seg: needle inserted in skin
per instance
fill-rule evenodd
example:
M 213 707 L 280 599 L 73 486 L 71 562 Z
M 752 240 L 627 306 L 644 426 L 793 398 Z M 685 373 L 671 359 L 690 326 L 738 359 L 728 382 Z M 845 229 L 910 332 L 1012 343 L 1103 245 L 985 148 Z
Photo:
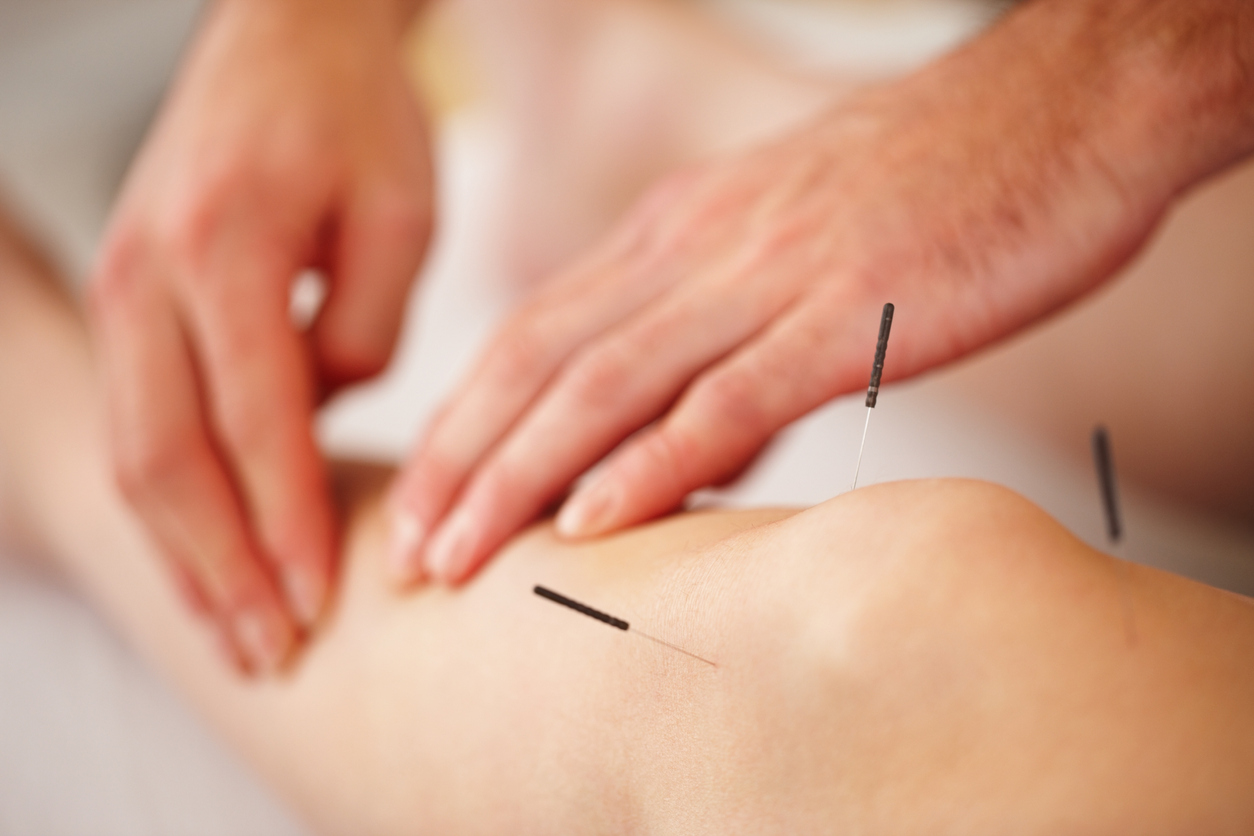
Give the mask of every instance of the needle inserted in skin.
M 638 629 L 629 631 L 638 636 L 652 641 L 677 651 L 714 667 L 718 667 L 715 663 L 696 654 L 668 642 L 645 633 Z
M 857 462 L 851 490 L 855 489 L 857 484 L 859 474 L 862 455 L 865 445 L 871 412 L 871 408 L 867 407 L 866 418 L 864 424 L 864 428 L 861 440 Z
M 636 635 L 662 645 L 717 668 L 717 664 L 696 654 L 668 642 L 645 633 L 637 629 L 631 630 L 628 622 L 605 613 L 588 606 L 541 586 L 536 585 L 533 590 L 535 594 L 616 628 Z
M 1138 641 L 1130 589 L 1130 567 L 1127 561 L 1121 558 L 1119 546 L 1122 535 L 1122 528 L 1109 435 L 1105 427 L 1098 424 L 1092 432 L 1091 445 L 1099 482 L 1107 527 L 1107 533 L 1113 555 L 1118 562 L 1120 573 L 1120 588 L 1125 626 L 1125 635 L 1129 646 L 1134 646 Z
M 883 308 L 879 333 L 870 381 L 867 392 L 866 402 L 867 412 L 851 490 L 856 489 L 860 466 L 865 446 L 871 411 L 876 405 L 888 340 L 894 312 L 894 304 L 886 303 Z
M 1099 425 L 1092 431 L 1091 444 L 1101 492 L 1107 525 L 1108 538 L 1113 546 L 1121 540 L 1122 529 L 1117 497 L 1112 457 L 1108 433 L 1104 426 Z

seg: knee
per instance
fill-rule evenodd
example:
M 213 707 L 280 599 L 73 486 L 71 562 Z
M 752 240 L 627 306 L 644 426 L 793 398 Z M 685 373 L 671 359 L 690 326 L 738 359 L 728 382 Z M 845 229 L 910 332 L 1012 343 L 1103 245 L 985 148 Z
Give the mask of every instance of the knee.
M 1075 539 L 1032 503 L 1008 489 L 983 482 L 950 479 L 895 483 L 867 488 L 843 496 L 796 517 L 793 537 L 808 543 L 808 548 L 792 548 L 789 553 L 806 565 L 794 590 L 806 606 L 798 608 L 807 622 L 802 630 L 836 653 L 827 661 L 836 667 L 889 668 L 922 662 L 929 654 L 950 657 L 955 653 L 974 653 L 1016 622 L 1016 608 L 1044 594 L 1047 578 L 1058 575 L 1075 556 Z

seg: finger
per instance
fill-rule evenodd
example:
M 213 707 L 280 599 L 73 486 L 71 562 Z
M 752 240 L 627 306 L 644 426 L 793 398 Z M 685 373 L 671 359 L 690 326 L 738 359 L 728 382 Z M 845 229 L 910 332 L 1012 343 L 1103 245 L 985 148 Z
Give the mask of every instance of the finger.
M 195 560 L 186 554 L 175 555 L 176 547 L 165 538 L 158 538 L 161 546 L 160 552 L 177 594 L 189 611 L 203 619 L 210 627 L 214 647 L 228 667 L 241 674 L 248 674 L 257 669 L 251 661 L 251 654 L 245 650 L 237 639 L 230 619 L 209 600 L 189 567 L 195 565 Z
M 530 520 L 580 474 L 630 434 L 662 413 L 696 374 L 756 333 L 787 302 L 787 290 L 777 283 L 748 283 L 734 293 L 729 291 L 739 274 L 716 264 L 717 281 L 698 278 L 650 306 L 626 324 L 585 348 L 567 365 L 504 440 L 479 467 L 444 527 L 434 536 L 427 554 L 427 571 L 438 579 L 462 580 L 515 531 Z
M 242 509 L 211 443 L 204 423 L 193 367 L 171 305 L 158 285 L 141 280 L 133 271 L 107 270 L 93 286 L 92 302 L 108 389 L 115 464 L 120 487 L 167 555 L 179 562 L 215 615 L 226 625 L 254 668 L 270 671 L 279 666 L 290 652 L 296 633 L 250 539 Z
M 763 335 L 701 376 L 662 422 L 633 439 L 614 455 L 598 476 L 573 494 L 557 517 L 558 532 L 571 537 L 597 536 L 656 516 L 676 508 L 691 491 L 727 479 L 745 465 L 779 429 L 832 397 L 856 389 L 865 372 L 866 347 L 873 344 L 874 304 L 824 304 L 811 297 L 777 320 Z M 833 323 L 857 323 L 846 328 Z
M 430 238 L 432 223 L 428 196 L 391 187 L 375 187 L 364 190 L 346 211 L 333 247 L 330 292 L 311 333 L 318 371 L 324 385 L 330 389 L 377 374 L 387 365 L 400 332 L 408 293 Z
M 291 610 L 305 627 L 313 624 L 324 607 L 329 589 L 335 543 L 334 519 L 324 462 L 313 438 L 312 415 L 314 401 L 312 371 L 304 343 L 288 317 L 288 286 L 297 269 L 287 256 L 292 249 L 268 240 L 260 223 L 241 231 L 238 226 L 222 230 L 196 262 L 182 264 L 178 283 L 205 380 L 205 396 L 215 438 L 245 504 L 248 520 L 265 557 L 273 566 Z
M 593 337 L 625 319 L 658 295 L 668 280 L 661 270 L 636 279 L 628 267 L 612 257 L 594 257 L 515 314 L 494 338 L 464 385 L 440 412 L 393 487 L 389 502 L 393 514 L 392 542 L 389 548 L 389 568 L 395 579 L 405 583 L 419 576 L 424 544 L 473 470 L 544 388 L 565 360 Z

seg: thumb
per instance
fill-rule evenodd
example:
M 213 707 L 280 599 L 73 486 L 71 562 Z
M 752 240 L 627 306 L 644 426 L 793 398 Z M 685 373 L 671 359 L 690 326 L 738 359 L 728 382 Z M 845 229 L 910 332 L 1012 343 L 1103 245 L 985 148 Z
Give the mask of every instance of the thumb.
M 330 291 L 311 333 L 313 351 L 324 384 L 332 388 L 371 376 L 384 369 L 394 348 L 403 319 L 407 294 L 428 246 L 432 227 L 432 213 L 429 193 L 417 194 L 393 188 L 378 188 L 357 197 L 343 214 L 332 254 Z

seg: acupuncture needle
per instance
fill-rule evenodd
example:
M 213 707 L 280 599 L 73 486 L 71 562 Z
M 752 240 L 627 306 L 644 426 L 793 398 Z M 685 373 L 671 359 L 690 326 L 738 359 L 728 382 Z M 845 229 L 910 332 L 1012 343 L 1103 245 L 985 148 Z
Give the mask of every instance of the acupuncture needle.
M 715 663 L 685 649 L 636 629 L 631 629 L 628 622 L 593 608 L 537 584 L 533 591 L 537 595 L 597 620 L 617 629 L 627 632 L 677 651 L 690 657 L 717 668 Z
M 1122 535 L 1122 528 L 1117 495 L 1109 434 L 1105 426 L 1099 425 L 1092 430 L 1091 445 L 1104 508 L 1108 539 L 1113 548 L 1119 545 Z
M 1120 546 L 1123 530 L 1118 500 L 1111 446 L 1107 429 L 1099 424 L 1091 433 L 1091 447 L 1098 478 L 1105 518 L 1107 535 L 1113 557 L 1119 561 L 1122 605 L 1124 610 L 1125 632 L 1129 644 L 1136 644 L 1136 632 L 1131 599 L 1128 587 L 1130 580 L 1129 574 L 1130 568 L 1126 560 L 1122 559 Z
M 876 405 L 887 347 L 895 306 L 891 303 L 886 303 L 883 308 L 879 332 L 870 380 L 865 403 L 867 408 L 866 417 L 851 490 L 856 489 L 863 454 L 872 411 Z

